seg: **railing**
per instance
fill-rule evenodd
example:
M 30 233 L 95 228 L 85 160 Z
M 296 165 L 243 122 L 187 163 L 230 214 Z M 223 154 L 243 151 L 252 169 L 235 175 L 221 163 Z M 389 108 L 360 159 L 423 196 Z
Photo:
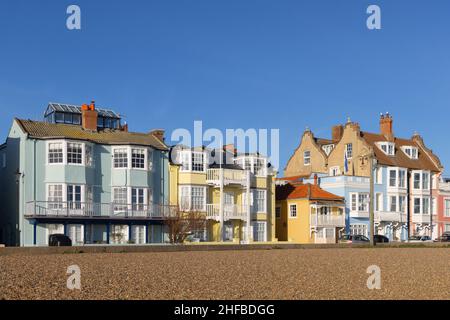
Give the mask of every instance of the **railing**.
M 230 169 L 207 169 L 207 173 L 206 182 L 211 184 L 218 185 L 220 184 L 220 170 L 223 170 L 223 174 L 224 184 L 225 185 L 233 184 L 246 185 L 246 171 L 242 170 Z
M 429 214 L 412 214 L 412 222 L 415 223 L 430 223 L 431 219 Z
M 138 204 L 99 203 L 65 202 L 31 201 L 26 204 L 26 209 L 25 216 L 30 217 L 56 217 L 91 218 L 136 218 L 159 219 L 174 216 L 176 215 L 178 210 L 176 206 L 153 204 L 148 205 Z
M 393 212 L 385 212 L 381 211 L 383 212 L 376 212 L 374 213 L 374 217 L 375 221 L 386 221 L 403 222 L 407 222 L 407 216 L 405 213 Z
M 225 204 L 223 207 L 224 220 L 237 219 L 242 219 L 242 220 L 246 219 L 247 214 L 245 208 L 241 206 L 235 205 Z M 220 220 L 220 204 L 207 204 L 207 212 L 206 217 L 207 219 Z
M 329 214 L 325 215 L 317 214 L 311 214 L 310 217 L 310 225 L 313 226 L 345 226 L 345 216 L 343 215 L 333 215 Z

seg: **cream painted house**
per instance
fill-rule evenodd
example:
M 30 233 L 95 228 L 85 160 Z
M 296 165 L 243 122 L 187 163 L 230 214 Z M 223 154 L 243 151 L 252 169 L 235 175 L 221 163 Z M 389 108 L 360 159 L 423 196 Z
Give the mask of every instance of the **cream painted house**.
M 192 148 L 181 146 L 174 146 L 171 151 L 169 172 L 170 186 L 170 204 L 178 206 L 182 211 L 194 211 L 204 213 L 207 220 L 207 226 L 205 230 L 197 230 L 196 237 L 201 241 L 247 243 L 254 242 L 275 241 L 275 189 L 274 178 L 276 173 L 272 170 L 267 158 L 258 154 L 241 154 L 236 152 L 233 146 L 226 146 L 222 149 Z

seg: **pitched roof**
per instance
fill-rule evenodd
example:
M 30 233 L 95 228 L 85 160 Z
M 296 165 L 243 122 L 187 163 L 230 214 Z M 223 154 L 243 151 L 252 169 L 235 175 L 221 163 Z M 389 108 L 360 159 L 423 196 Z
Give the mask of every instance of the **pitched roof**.
M 27 133 L 30 137 L 38 139 L 69 139 L 89 141 L 101 144 L 116 145 L 126 144 L 144 146 L 150 146 L 160 150 L 169 150 L 165 143 L 153 135 L 148 133 L 138 133 L 107 129 L 96 132 L 83 129 L 81 126 L 62 124 L 55 124 L 51 123 L 28 120 L 15 119 L 25 133 Z
M 335 144 L 336 142 L 337 141 L 329 140 L 331 139 L 319 138 L 314 138 L 316 143 L 320 146 L 332 144 Z
M 373 149 L 379 164 L 394 166 L 412 169 L 423 169 L 433 171 L 442 171 L 433 161 L 417 142 L 412 139 L 393 138 L 394 140 L 389 140 L 382 134 L 377 134 L 365 132 L 361 132 L 361 136 Z M 384 153 L 375 143 L 383 141 L 395 143 L 395 156 L 390 156 Z M 417 147 L 419 151 L 418 154 L 418 159 L 412 159 L 401 150 L 401 146 L 410 146 Z
M 344 198 L 331 193 L 324 190 L 317 185 L 311 184 L 299 184 L 295 185 L 288 182 L 287 184 L 276 187 L 276 200 L 297 199 L 301 199 L 303 198 L 311 200 L 326 200 L 343 201 Z

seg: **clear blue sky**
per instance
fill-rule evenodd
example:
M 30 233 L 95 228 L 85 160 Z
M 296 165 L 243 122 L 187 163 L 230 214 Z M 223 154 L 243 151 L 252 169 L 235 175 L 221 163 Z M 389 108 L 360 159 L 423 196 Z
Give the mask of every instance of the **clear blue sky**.
M 132 131 L 145 131 L 157 127 L 165 128 L 169 134 L 175 128 L 192 128 L 194 120 L 203 120 L 205 127 L 224 128 L 279 128 L 281 136 L 281 165 L 282 169 L 307 125 L 319 136 L 329 137 L 331 125 L 345 122 L 347 117 L 359 122 L 365 131 L 378 131 L 379 112 L 389 111 L 394 117 L 394 131 L 398 136 L 409 137 L 417 130 L 440 157 L 444 165 L 450 165 L 449 128 L 450 107 L 450 0 L 418 1 L 380 1 L 350 0 L 344 1 L 202 0 L 103 1 L 99 0 L 51 1 L 33 1 L 1 0 L 0 8 L 0 137 L 5 138 L 13 117 L 41 119 L 47 102 L 52 101 L 79 104 L 95 99 L 98 105 L 112 108 L 124 114 Z M 77 3 L 82 9 L 82 31 L 66 30 L 66 7 Z M 366 8 L 371 4 L 378 4 L 382 11 L 382 31 L 371 31 L 366 28 Z

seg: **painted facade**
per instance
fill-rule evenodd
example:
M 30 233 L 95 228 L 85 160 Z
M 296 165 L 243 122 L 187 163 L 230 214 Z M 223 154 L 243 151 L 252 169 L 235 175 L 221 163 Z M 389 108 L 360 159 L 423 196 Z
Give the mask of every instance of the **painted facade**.
M 436 222 L 437 226 L 437 236 L 442 236 L 445 232 L 450 233 L 450 183 L 449 179 L 442 179 L 438 181 L 437 200 L 437 218 Z
M 279 241 L 284 241 L 307 244 L 310 243 L 336 243 L 345 230 L 344 198 L 325 191 L 317 185 L 317 179 L 315 184 L 307 183 L 278 180 L 278 184 L 276 190 L 277 194 L 276 211 L 276 235 Z
M 374 180 L 374 202 L 376 233 L 386 235 L 392 240 L 405 240 L 412 235 L 431 235 L 431 230 L 437 217 L 436 213 L 436 191 L 433 182 L 437 180 L 443 169 L 438 158 L 425 145 L 421 137 L 416 134 L 411 139 L 396 138 L 393 132 L 393 118 L 387 114 L 380 117 L 380 133 L 370 133 L 361 131 L 359 124 L 349 121 L 344 125 L 333 126 L 332 131 L 332 139 L 302 138 L 304 146 L 300 145 L 286 166 L 285 176 L 318 174 L 321 178 L 320 186 L 326 190 L 346 198 L 347 232 L 354 234 L 363 234 L 368 236 L 368 214 L 371 167 Z M 323 154 L 327 155 L 326 160 L 318 162 L 323 165 L 318 168 L 311 164 L 312 158 L 323 158 Z M 308 129 L 304 136 L 314 137 Z M 376 160 L 374 165 L 370 165 L 370 157 Z
M 205 214 L 207 221 L 207 226 L 205 230 L 198 230 L 197 235 L 200 241 L 207 241 L 220 242 L 225 241 L 239 243 L 275 241 L 275 192 L 274 175 L 266 157 L 256 154 L 238 154 L 234 149 L 227 146 L 223 149 L 214 150 L 203 148 L 190 148 L 177 146 L 171 149 L 170 180 L 170 204 L 177 206 L 183 211 L 194 211 Z M 212 160 L 217 155 L 217 160 Z
M 70 237 L 74 245 L 104 243 L 119 244 L 134 243 L 139 244 L 164 242 L 167 236 L 164 230 L 163 218 L 171 209 L 169 204 L 168 163 L 168 148 L 163 141 L 160 130 L 144 134 L 129 132 L 112 111 L 95 108 L 94 104 L 80 107 L 55 104 L 57 111 L 47 110 L 45 122 L 14 119 L 5 144 L 0 149 L 1 169 L 0 199 L 3 208 L 0 217 L 0 243 L 15 246 L 47 245 L 49 234 L 64 233 Z

